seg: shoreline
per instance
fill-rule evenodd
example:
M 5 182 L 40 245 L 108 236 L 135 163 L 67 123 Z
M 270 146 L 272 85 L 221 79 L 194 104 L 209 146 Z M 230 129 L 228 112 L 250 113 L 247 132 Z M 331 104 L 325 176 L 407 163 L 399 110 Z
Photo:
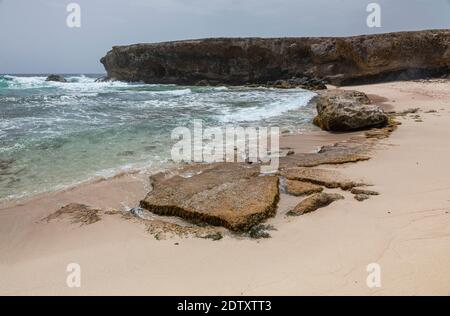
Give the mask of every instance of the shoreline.
M 139 163 L 128 163 L 124 165 L 113 168 L 98 171 L 84 180 L 78 181 L 68 184 L 61 184 L 52 189 L 40 192 L 36 192 L 26 193 L 22 196 L 17 196 L 0 198 L 0 211 L 5 209 L 43 199 L 47 198 L 51 198 L 55 195 L 64 194 L 64 192 L 76 190 L 85 187 L 94 186 L 99 182 L 114 182 L 119 178 L 123 177 L 128 178 L 138 175 L 145 181 L 152 175 L 162 172 L 179 169 L 186 165 L 195 164 L 191 162 L 186 164 L 181 163 L 179 164 L 169 161 L 158 161 L 154 163 L 159 167 L 151 166 L 147 164 Z M 361 134 L 361 132 L 348 133 L 340 135 L 338 134 L 333 135 L 316 127 L 312 124 L 297 126 L 297 131 L 291 131 L 287 134 L 280 133 L 280 147 L 294 147 L 301 152 L 313 152 L 323 145 L 330 145 L 334 142 L 343 140 L 352 135 Z M 295 139 L 298 137 L 304 138 L 305 142 L 299 147 Z M 314 96 L 308 103 L 300 108 L 314 106 L 313 102 Z M 102 175 L 107 172 L 111 175 Z M 289 141 L 292 137 L 295 141 Z M 317 91 L 310 91 L 317 94 Z M 303 132 L 298 132 L 298 130 L 303 130 Z M 313 144 L 317 140 L 317 145 Z M 304 91 L 310 92 L 308 89 Z
M 69 195 L 73 192 L 81 192 L 93 189 L 98 186 L 112 186 L 124 182 L 129 183 L 129 181 L 140 183 L 144 189 L 149 190 L 148 186 L 150 176 L 163 172 L 168 172 L 180 169 L 187 166 L 192 166 L 196 163 L 178 164 L 167 162 L 164 167 L 150 171 L 148 167 L 136 168 L 132 168 L 129 170 L 123 170 L 119 168 L 115 174 L 110 176 L 93 176 L 89 179 L 65 186 L 61 188 L 49 191 L 37 193 L 22 197 L 7 199 L 0 201 L 0 212 L 9 209 L 26 205 L 34 204 L 43 200 L 57 200 L 59 196 Z M 288 147 L 298 153 L 311 153 L 315 152 L 323 146 L 332 145 L 337 142 L 348 140 L 352 137 L 363 135 L 364 131 L 359 131 L 347 133 L 329 133 L 325 131 L 317 130 L 315 131 L 308 131 L 304 133 L 296 133 L 280 135 L 280 148 Z M 72 201 L 79 203 L 83 203 L 83 201 Z M 95 194 L 95 189 L 91 194 Z M 99 207 L 94 204 L 93 207 Z M 108 208 L 115 208 L 111 206 Z
M 282 214 L 297 202 L 284 196 L 279 205 L 279 216 L 267 222 L 276 223 L 278 230 L 267 240 L 254 240 L 226 237 L 218 242 L 188 238 L 173 237 L 166 240 L 156 240 L 135 223 L 115 217 L 107 217 L 92 225 L 80 227 L 63 221 L 42 224 L 41 219 L 57 210 L 54 206 L 75 202 L 106 209 L 120 207 L 124 199 L 131 203 L 142 199 L 147 192 L 142 179 L 128 175 L 87 185 L 10 207 L 0 207 L 0 252 L 7 254 L 0 262 L 0 293 L 8 295 L 15 294 L 106 294 L 213 295 L 328 295 L 339 294 L 346 295 L 365 294 L 372 295 L 429 294 L 447 295 L 450 291 L 450 256 L 447 251 L 450 233 L 450 208 L 448 194 L 450 180 L 443 170 L 450 156 L 445 133 L 450 120 L 450 80 L 433 80 L 389 83 L 342 88 L 365 92 L 387 109 L 399 112 L 418 106 L 420 120 L 408 115 L 398 118 L 402 124 L 389 138 L 378 141 L 369 161 L 323 167 L 338 170 L 355 179 L 366 178 L 381 195 L 364 202 L 355 201 L 350 194 L 345 194 L 345 199 L 311 214 L 286 219 Z M 279 147 L 292 147 L 297 152 L 312 151 L 318 147 L 361 135 L 361 132 L 341 134 L 319 132 L 306 135 L 284 135 Z M 85 272 L 81 289 L 68 289 L 65 284 L 65 269 L 68 262 L 79 262 Z M 382 288 L 371 289 L 366 286 L 366 266 L 374 261 L 382 266 Z
M 14 134 L 2 133 L 5 146 L 0 159 L 0 172 L 3 184 L 0 194 L 0 207 L 10 202 L 27 200 L 35 196 L 58 191 L 62 191 L 103 178 L 110 178 L 129 170 L 150 170 L 159 171 L 171 166 L 170 157 L 170 132 L 177 126 L 192 127 L 184 122 L 170 125 L 167 121 L 158 123 L 151 112 L 163 111 L 162 117 L 168 117 L 177 106 L 194 99 L 217 95 L 217 103 L 224 97 L 232 100 L 240 100 L 240 87 L 222 96 L 222 91 L 234 89 L 218 88 L 163 86 L 156 88 L 146 85 L 142 88 L 143 96 L 151 95 L 147 101 L 134 101 L 130 104 L 119 104 L 120 111 L 110 114 L 113 122 L 120 121 L 128 115 L 139 122 L 136 128 L 121 123 L 104 126 L 106 120 L 96 122 L 97 127 L 86 126 L 86 132 L 77 131 L 86 123 L 88 114 L 96 118 L 96 104 L 109 104 L 109 99 L 97 99 L 104 89 L 119 93 L 125 87 L 127 99 L 138 100 L 142 97 L 140 88 L 136 91 L 127 83 L 116 83 L 102 87 L 103 83 L 94 83 L 91 77 L 86 83 L 83 78 L 78 77 L 67 83 L 56 83 L 58 99 L 63 104 L 69 102 L 78 112 L 88 111 L 85 121 L 78 118 L 86 116 L 77 114 L 72 116 L 57 112 L 49 114 L 52 125 L 51 130 L 52 138 L 40 137 L 40 130 L 28 130 L 18 122 L 6 123 L 7 127 L 12 126 L 36 139 L 28 144 L 14 138 Z M 240 123 L 244 125 L 258 124 L 258 121 L 269 120 L 267 124 L 273 123 L 270 119 L 293 111 L 296 121 L 290 122 L 286 117 L 286 129 L 292 131 L 308 129 L 307 125 L 302 122 L 312 115 L 312 108 L 306 104 L 314 94 L 300 89 L 291 90 L 246 88 L 244 99 L 257 92 L 258 102 L 268 101 L 265 107 L 263 103 L 256 105 L 259 116 L 252 118 L 250 122 Z M 236 120 L 248 118 L 247 107 L 239 108 L 234 113 L 225 105 L 219 110 L 214 110 L 203 119 L 208 120 L 212 118 L 212 124 L 219 126 L 224 125 L 236 114 Z M 23 77 L 16 77 L 14 81 L 13 89 L 29 89 L 35 85 L 49 85 L 53 88 L 54 83 L 45 81 L 45 77 L 33 78 L 32 83 L 22 81 Z M 77 90 L 89 92 L 86 101 L 88 110 L 79 107 L 80 102 L 65 101 Z M 159 97 L 174 105 L 158 110 Z M 91 137 L 94 143 L 99 138 L 105 143 L 111 142 L 110 148 L 97 144 L 90 145 Z M 59 120 L 58 115 L 78 127 L 54 122 Z M 189 90 L 186 101 L 175 92 Z M 154 125 L 163 124 L 160 132 L 152 129 Z M 272 107 L 271 99 L 278 96 L 278 102 Z M 59 133 L 59 129 L 68 129 L 67 134 Z M 226 120 L 216 119 L 222 113 Z M 108 106 L 100 110 L 108 114 Z M 11 111 L 16 108 L 15 104 L 11 104 Z M 44 120 L 38 116 L 34 121 Z M 21 135 L 26 141 L 29 137 Z M 6 141 L 10 135 L 12 141 Z M 62 112 L 63 107 L 57 107 Z M 185 110 L 190 113 L 190 107 Z M 42 164 L 37 163 L 41 158 Z M 131 95 L 137 94 L 135 99 Z M 151 104 L 147 109 L 147 102 Z M 93 91 L 94 96 L 88 91 Z M 14 102 L 21 98 L 17 97 Z

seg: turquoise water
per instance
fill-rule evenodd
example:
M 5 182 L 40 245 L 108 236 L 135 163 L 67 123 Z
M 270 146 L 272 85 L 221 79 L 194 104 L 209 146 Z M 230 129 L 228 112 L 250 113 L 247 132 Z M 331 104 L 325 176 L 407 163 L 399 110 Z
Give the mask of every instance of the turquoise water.
M 192 127 L 192 119 L 204 119 L 205 125 L 220 126 L 227 124 L 240 125 L 279 126 L 283 129 L 295 130 L 309 128 L 313 112 L 312 108 L 306 105 L 314 94 L 303 90 L 285 90 L 258 88 L 196 87 L 165 85 L 131 84 L 120 82 L 95 83 L 96 76 L 65 76 L 69 83 L 45 82 L 46 76 L 16 76 L 2 75 L 0 79 L 0 200 L 21 197 L 62 188 L 99 176 L 110 176 L 126 170 L 143 168 L 159 170 L 169 161 L 172 142 L 170 138 L 173 128 L 180 126 Z

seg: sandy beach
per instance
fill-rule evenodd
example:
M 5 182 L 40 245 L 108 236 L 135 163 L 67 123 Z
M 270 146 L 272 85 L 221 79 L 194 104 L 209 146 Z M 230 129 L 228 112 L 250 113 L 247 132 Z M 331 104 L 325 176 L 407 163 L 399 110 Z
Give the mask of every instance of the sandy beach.
M 420 108 L 416 114 L 397 117 L 401 125 L 388 138 L 379 140 L 368 161 L 324 167 L 338 170 L 349 177 L 370 183 L 381 194 L 359 203 L 347 192 L 342 193 L 345 198 L 315 212 L 297 217 L 283 216 L 297 202 L 283 193 L 276 217 L 269 220 L 278 230 L 271 232 L 272 238 L 257 240 L 227 235 L 220 241 L 174 237 L 158 240 L 146 232 L 144 224 L 117 216 L 105 216 L 94 224 L 82 226 L 62 220 L 48 222 L 43 219 L 68 203 L 82 203 L 105 210 L 121 209 L 125 206 L 136 206 L 149 190 L 148 177 L 144 174 L 126 174 L 107 180 L 100 180 L 62 191 L 42 195 L 20 202 L 11 202 L 0 206 L 0 295 L 278 295 L 450 295 L 450 179 L 446 164 L 450 159 L 448 128 L 450 121 L 450 80 L 432 80 L 386 83 L 344 88 L 364 92 L 387 110 L 399 112 L 412 108 Z M 309 134 L 284 136 L 280 145 L 292 147 L 297 152 L 311 152 L 322 146 L 344 140 L 363 133 L 332 134 L 325 132 L 314 132 Z M 71 262 L 81 265 L 81 288 L 70 288 L 66 285 L 67 267 Z M 366 283 L 367 265 L 377 263 L 381 268 L 381 288 L 369 288 Z

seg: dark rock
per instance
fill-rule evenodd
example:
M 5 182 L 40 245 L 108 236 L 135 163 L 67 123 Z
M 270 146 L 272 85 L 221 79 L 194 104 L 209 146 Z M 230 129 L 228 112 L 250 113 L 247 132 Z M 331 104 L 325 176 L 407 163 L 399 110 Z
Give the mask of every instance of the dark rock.
M 264 84 L 270 81 L 306 76 L 321 79 L 336 85 L 379 82 L 400 79 L 413 79 L 431 77 L 439 77 L 450 73 L 450 30 L 428 30 L 426 31 L 404 32 L 346 37 L 298 38 L 224 38 L 192 40 L 123 46 L 115 46 L 101 60 L 109 76 L 126 81 L 142 81 L 148 83 L 194 84 L 202 80 L 234 85 L 255 84 Z
M 277 230 L 271 225 L 260 224 L 252 227 L 251 228 L 248 233 L 250 237 L 254 239 L 271 238 L 271 235 L 267 232 Z
M 304 76 L 306 77 L 297 78 L 295 77 L 291 79 L 285 80 L 279 80 L 272 82 L 267 82 L 267 86 L 275 88 L 284 89 L 300 88 L 310 90 L 322 90 L 327 89 L 325 81 L 315 78 L 311 78 Z
M 387 125 L 389 121 L 388 117 L 381 107 L 377 105 L 369 104 L 371 102 L 366 95 L 360 92 L 354 91 L 344 91 L 338 90 L 323 94 L 316 99 L 317 115 L 314 120 L 314 124 L 318 126 L 324 130 L 331 131 L 341 132 L 364 129 L 375 127 L 382 127 Z
M 339 194 L 319 193 L 316 194 L 307 198 L 302 201 L 292 210 L 287 213 L 287 215 L 292 216 L 298 216 L 315 211 L 320 208 L 325 207 L 334 202 L 345 198 Z
M 59 75 L 52 74 L 50 75 L 46 78 L 46 81 L 61 82 L 66 83 L 67 81 L 63 76 Z

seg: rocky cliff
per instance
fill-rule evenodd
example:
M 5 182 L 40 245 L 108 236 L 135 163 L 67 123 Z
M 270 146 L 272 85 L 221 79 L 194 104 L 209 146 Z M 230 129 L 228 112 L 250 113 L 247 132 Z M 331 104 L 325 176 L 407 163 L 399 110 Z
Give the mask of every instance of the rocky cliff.
M 200 82 L 212 84 L 259 84 L 274 80 L 305 76 L 323 79 L 333 84 L 342 85 L 439 76 L 450 74 L 450 30 L 427 30 L 429 31 L 406 32 L 336 38 L 224 38 L 193 40 L 124 46 L 116 46 L 101 59 L 109 78 L 127 81 L 142 81 L 148 83 L 161 83 L 194 84 Z

